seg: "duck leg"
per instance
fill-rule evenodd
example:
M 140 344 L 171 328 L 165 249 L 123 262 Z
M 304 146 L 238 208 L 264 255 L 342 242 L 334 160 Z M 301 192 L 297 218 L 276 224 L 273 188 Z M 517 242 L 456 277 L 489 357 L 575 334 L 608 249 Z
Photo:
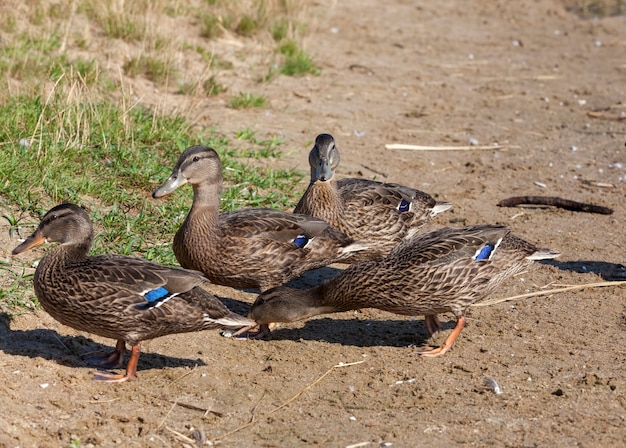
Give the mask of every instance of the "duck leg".
M 425 325 L 430 337 L 436 337 L 441 329 L 441 325 L 439 320 L 436 314 L 431 315 L 426 315 L 424 321 Z
M 126 371 L 124 375 L 120 374 L 116 374 L 107 372 L 99 372 L 94 375 L 94 380 L 104 382 L 123 382 L 131 380 L 137 377 L 137 367 L 140 354 L 140 343 L 131 348 L 131 355 L 127 367 Z
M 250 331 L 255 327 L 245 327 L 239 330 L 232 334 L 232 337 L 235 337 L 239 339 L 252 339 L 256 340 L 261 339 L 271 334 L 271 329 L 275 326 L 274 322 L 269 324 L 260 324 L 257 331 Z
M 93 356 L 85 358 L 85 361 L 92 365 L 105 368 L 119 368 L 123 366 L 123 362 L 124 354 L 126 347 L 125 341 L 121 339 L 117 341 L 116 347 L 113 351 L 104 353 L 97 354 Z
M 457 320 L 457 322 L 453 330 L 449 336 L 445 340 L 443 344 L 438 348 L 425 348 L 418 351 L 417 354 L 421 356 L 432 357 L 443 355 L 445 353 L 451 348 L 464 327 L 465 323 L 465 316 L 461 315 Z

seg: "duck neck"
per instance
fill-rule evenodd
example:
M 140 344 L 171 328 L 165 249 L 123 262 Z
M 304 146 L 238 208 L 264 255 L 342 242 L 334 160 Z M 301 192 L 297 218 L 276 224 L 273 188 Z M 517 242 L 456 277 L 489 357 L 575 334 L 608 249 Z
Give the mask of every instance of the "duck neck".
M 320 296 L 320 302 L 327 306 L 333 306 L 337 312 L 354 310 L 363 308 L 376 307 L 376 303 L 373 299 L 371 291 L 375 284 L 375 280 L 371 278 L 370 272 L 377 270 L 380 272 L 383 268 L 381 260 L 370 260 L 355 264 L 347 268 L 339 275 L 323 283 L 318 287 L 321 289 Z
M 336 302 L 331 290 L 325 288 L 325 284 L 322 284 L 306 290 L 293 290 L 294 295 L 298 296 L 298 300 L 305 305 L 302 309 L 306 315 L 299 316 L 300 319 L 306 318 L 321 314 L 333 313 L 347 311 L 341 302 Z
M 54 267 L 61 269 L 65 267 L 79 262 L 87 258 L 92 245 L 92 237 L 86 241 L 79 243 L 64 243 L 54 248 L 47 254 L 43 258 L 39 263 L 37 268 L 37 272 L 42 272 Z
M 328 181 L 317 181 L 310 183 L 306 191 L 296 209 L 296 212 L 307 214 L 326 220 L 332 225 L 336 225 L 335 221 L 337 216 L 343 214 L 343 201 L 338 191 L 335 179 Z
M 219 212 L 222 187 L 221 179 L 218 183 L 206 182 L 193 185 L 194 196 L 192 206 L 188 218 L 192 220 L 200 220 L 210 225 L 216 225 Z

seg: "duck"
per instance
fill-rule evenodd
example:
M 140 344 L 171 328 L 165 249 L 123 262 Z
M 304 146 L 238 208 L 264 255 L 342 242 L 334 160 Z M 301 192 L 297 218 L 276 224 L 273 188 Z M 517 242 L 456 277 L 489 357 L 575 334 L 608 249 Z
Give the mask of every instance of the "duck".
M 90 363 L 102 368 L 113 369 L 122 368 L 127 344 L 131 347 L 131 354 L 124 375 L 101 371 L 94 376 L 94 380 L 108 382 L 124 382 L 136 378 L 141 342 L 166 335 L 212 329 L 236 329 L 254 324 L 249 319 L 232 312 L 216 297 L 204 289 L 209 282 L 200 272 L 159 265 L 140 258 L 115 254 L 89 256 L 94 236 L 93 225 L 86 211 L 76 204 L 64 203 L 51 208 L 44 216 L 34 233 L 13 249 L 12 254 L 16 255 L 46 243 L 61 243 L 50 249 L 38 263 L 34 276 L 34 290 L 43 309 L 59 322 L 78 330 L 117 340 L 116 347 L 113 351 L 89 358 Z
M 251 337 L 260 338 L 269 334 L 269 324 L 276 322 L 291 322 L 309 318 L 321 314 L 334 313 L 366 308 L 374 308 L 401 315 L 412 316 L 425 315 L 425 328 L 431 337 L 436 336 L 441 327 L 437 314 L 451 312 L 456 318 L 456 324 L 441 346 L 436 348 L 425 347 L 417 352 L 420 356 L 431 357 L 443 355 L 452 347 L 465 325 L 467 308 L 491 293 L 507 279 L 525 269 L 534 261 L 556 258 L 560 253 L 551 249 L 540 249 L 512 233 L 506 226 L 482 224 L 473 226 L 442 228 L 416 236 L 401 243 L 384 258 L 352 264 L 337 276 L 309 289 L 298 289 L 282 286 L 267 291 L 259 295 L 251 308 L 248 317 L 256 322 L 260 330 L 256 333 L 249 332 Z M 244 328 L 238 334 L 245 334 Z
M 193 200 L 191 208 L 183 223 L 174 235 L 173 252 L 182 267 L 203 272 L 213 283 L 241 289 L 258 289 L 263 291 L 285 283 L 309 270 L 320 268 L 347 258 L 353 253 L 367 248 L 369 244 L 356 241 L 317 218 L 268 208 L 245 208 L 220 214 L 220 201 L 223 185 L 222 166 L 218 153 L 211 147 L 196 145 L 185 149 L 180 156 L 169 178 L 151 194 L 155 198 L 161 198 L 188 183 L 193 187 Z
M 326 221 L 330 225 L 356 240 L 367 241 L 371 247 L 351 257 L 349 263 L 386 256 L 398 243 L 405 239 L 409 239 L 436 216 L 452 207 L 450 203 L 436 200 L 425 192 L 406 186 L 393 183 L 386 183 L 360 178 L 348 178 L 338 179 L 335 172 L 340 162 L 340 155 L 333 136 L 329 134 L 321 134 L 316 137 L 314 145 L 309 154 L 310 176 L 310 183 L 294 209 L 294 213 L 306 214 Z

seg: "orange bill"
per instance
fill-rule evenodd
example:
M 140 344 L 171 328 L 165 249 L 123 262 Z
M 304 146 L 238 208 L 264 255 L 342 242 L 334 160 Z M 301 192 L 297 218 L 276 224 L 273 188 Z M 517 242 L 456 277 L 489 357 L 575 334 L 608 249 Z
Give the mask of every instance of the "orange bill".
M 28 237 L 25 241 L 13 249 L 12 254 L 16 255 L 30 249 L 46 243 L 46 239 L 39 231 L 35 231 L 32 235 Z

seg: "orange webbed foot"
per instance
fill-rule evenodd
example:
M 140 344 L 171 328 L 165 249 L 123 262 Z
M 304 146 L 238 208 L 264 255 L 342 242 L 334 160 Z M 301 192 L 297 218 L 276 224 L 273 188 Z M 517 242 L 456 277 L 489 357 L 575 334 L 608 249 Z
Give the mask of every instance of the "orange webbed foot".
M 427 347 L 420 350 L 416 353 L 420 356 L 427 357 L 434 357 L 442 355 L 451 349 L 461 332 L 464 327 L 465 323 L 465 316 L 460 316 L 457 320 L 457 322 L 451 334 L 446 338 L 444 342 L 441 346 L 437 348 L 433 348 Z

